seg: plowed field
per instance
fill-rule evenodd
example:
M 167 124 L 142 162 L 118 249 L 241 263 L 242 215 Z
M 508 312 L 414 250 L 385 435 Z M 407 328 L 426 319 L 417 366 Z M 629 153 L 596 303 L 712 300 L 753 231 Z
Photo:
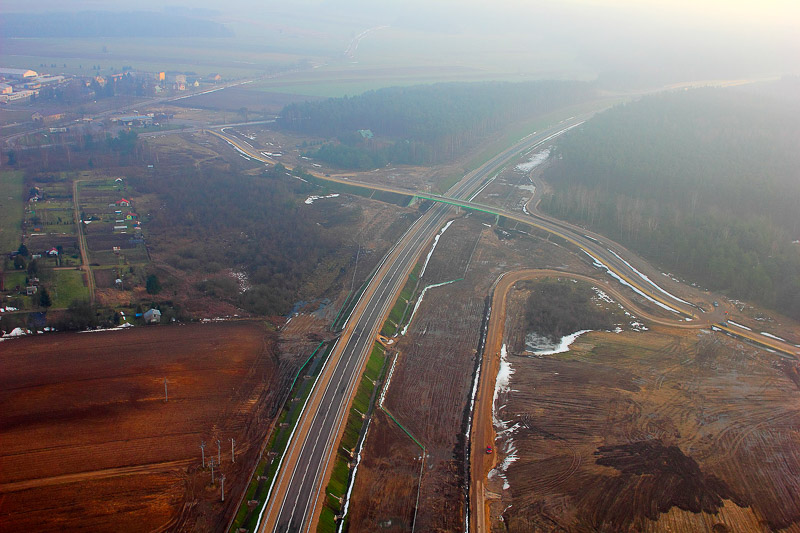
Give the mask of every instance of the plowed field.
M 206 441 L 205 458 L 217 460 L 216 439 L 220 439 L 222 465 L 214 473 L 226 473 L 226 503 L 234 501 L 243 488 L 263 434 L 280 377 L 274 339 L 260 321 L 216 324 L 142 327 L 110 332 L 49 334 L 0 343 L 0 531 L 152 531 L 164 528 L 207 531 L 223 529 L 226 511 L 219 502 L 220 484 L 210 484 L 210 471 L 201 469 L 201 441 Z M 235 463 L 231 462 L 231 438 L 235 438 Z M 164 379 L 170 396 L 165 403 Z

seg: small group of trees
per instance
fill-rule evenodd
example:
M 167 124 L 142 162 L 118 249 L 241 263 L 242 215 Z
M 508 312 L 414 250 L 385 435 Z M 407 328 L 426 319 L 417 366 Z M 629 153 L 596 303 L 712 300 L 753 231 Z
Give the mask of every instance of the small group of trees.
M 565 336 L 581 330 L 609 329 L 613 328 L 613 316 L 598 306 L 592 299 L 595 295 L 591 288 L 586 284 L 546 279 L 539 282 L 530 282 L 525 285 L 531 291 L 525 306 L 525 333 L 534 333 L 547 338 L 554 342 Z
M 287 177 L 285 168 L 280 165 L 261 176 L 254 176 L 221 167 L 192 169 L 176 164 L 161 166 L 159 173 L 144 173 L 130 178 L 129 184 L 142 193 L 156 195 L 166 208 L 154 212 L 150 224 L 150 245 L 154 251 L 165 255 L 168 264 L 185 272 L 203 273 L 207 278 L 193 287 L 210 297 L 227 300 L 256 314 L 273 315 L 288 313 L 313 271 L 347 248 L 353 240 L 346 237 L 361 212 L 355 207 L 343 209 L 332 203 L 329 208 L 307 209 L 297 197 L 315 190 L 313 185 Z M 222 271 L 229 268 L 246 271 L 249 287 L 244 293 Z M 148 293 L 157 294 L 162 283 L 154 273 L 145 280 Z

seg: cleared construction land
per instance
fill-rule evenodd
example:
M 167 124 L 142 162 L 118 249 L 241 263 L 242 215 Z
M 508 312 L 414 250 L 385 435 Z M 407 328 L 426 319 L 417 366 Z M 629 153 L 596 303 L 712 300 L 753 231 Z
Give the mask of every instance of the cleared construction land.
M 520 287 L 508 293 L 504 332 L 510 380 L 496 395 L 494 415 L 498 455 L 487 484 L 491 528 L 500 531 L 622 530 L 655 531 L 740 531 L 799 530 L 800 506 L 796 497 L 800 459 L 797 446 L 800 420 L 800 388 L 796 385 L 797 363 L 707 330 L 676 329 L 653 324 L 648 331 L 593 332 L 582 335 L 566 353 L 536 356 L 525 351 L 520 325 L 527 295 Z

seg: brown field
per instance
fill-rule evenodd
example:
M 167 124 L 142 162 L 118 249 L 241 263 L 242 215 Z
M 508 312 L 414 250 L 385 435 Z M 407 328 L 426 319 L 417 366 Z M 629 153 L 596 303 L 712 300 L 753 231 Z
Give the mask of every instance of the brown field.
M 398 338 L 396 347 L 400 354 L 384 405 L 426 448 L 427 454 L 420 484 L 419 448 L 381 413 L 375 416 L 365 446 L 364 461 L 359 467 L 353 491 L 349 523 L 350 531 L 374 531 L 382 528 L 408 530 L 408 517 L 414 517 L 416 499 L 406 497 L 409 490 L 419 490 L 419 504 L 416 508 L 415 531 L 446 531 L 463 530 L 465 509 L 464 446 L 465 422 L 485 306 L 485 300 L 495 279 L 508 268 L 535 263 L 544 266 L 559 266 L 571 260 L 564 249 L 543 241 L 521 236 L 499 238 L 499 233 L 482 225 L 484 219 L 473 214 L 456 220 L 441 238 L 422 279 L 421 286 L 459 278 L 463 280 L 428 291 L 406 335 Z M 392 471 L 392 482 L 376 482 L 388 471 Z
M 175 530 L 219 531 L 231 510 L 219 503 L 219 485 L 210 485 L 210 472 L 200 468 L 200 441 L 206 441 L 206 460 L 217 454 L 215 438 L 222 443 L 222 470 L 226 475 L 226 505 L 235 501 L 243 489 L 286 381 L 298 356 L 279 357 L 274 333 L 269 333 L 262 322 L 248 322 L 136 328 L 112 332 L 55 334 L 3 342 L 0 358 L 0 529 L 7 531 L 151 531 L 166 528 Z M 236 462 L 231 464 L 230 437 L 236 438 Z M 164 402 L 164 378 L 169 386 L 169 402 Z
M 508 351 L 513 370 L 509 392 L 498 399 L 508 429 L 497 440 L 498 464 L 516 449 L 517 459 L 509 463 L 504 477 L 490 474 L 491 526 L 494 531 L 800 531 L 800 502 L 798 498 L 800 462 L 800 388 L 792 379 L 797 373 L 797 364 L 710 331 L 654 327 L 648 332 L 605 333 L 596 332 L 582 336 L 567 353 L 536 358 Z M 507 307 L 506 338 L 517 339 L 527 291 L 511 291 Z

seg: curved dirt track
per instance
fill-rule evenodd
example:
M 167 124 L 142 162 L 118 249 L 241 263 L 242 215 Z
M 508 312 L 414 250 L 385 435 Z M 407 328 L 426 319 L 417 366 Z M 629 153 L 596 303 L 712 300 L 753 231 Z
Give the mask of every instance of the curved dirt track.
M 672 320 L 655 316 L 640 307 L 608 282 L 598 280 L 588 276 L 561 271 L 542 269 L 527 269 L 507 273 L 499 278 L 495 287 L 492 302 L 492 310 L 488 328 L 485 351 L 481 366 L 481 380 L 477 397 L 471 436 L 470 466 L 471 478 L 470 484 L 471 530 L 480 533 L 490 531 L 488 518 L 489 508 L 485 499 L 485 481 L 490 470 L 495 467 L 497 454 L 485 454 L 486 445 L 494 445 L 496 435 L 492 421 L 493 395 L 499 366 L 506 312 L 506 302 L 509 291 L 517 282 L 536 279 L 557 277 L 585 281 L 593 284 L 611 296 L 619 303 L 632 312 L 654 323 L 670 327 L 697 329 L 710 326 L 711 322 Z

